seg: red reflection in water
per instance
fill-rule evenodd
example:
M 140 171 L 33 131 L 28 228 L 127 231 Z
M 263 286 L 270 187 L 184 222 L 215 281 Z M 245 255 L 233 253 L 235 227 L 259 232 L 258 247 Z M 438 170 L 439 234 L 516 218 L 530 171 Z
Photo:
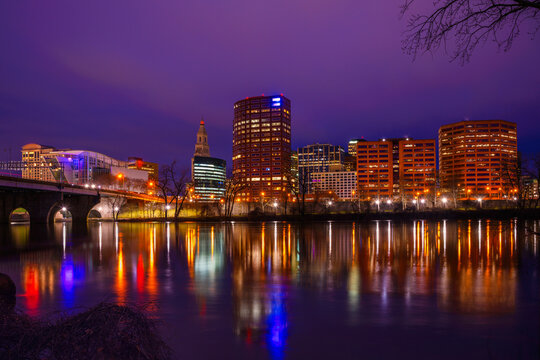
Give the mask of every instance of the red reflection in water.
M 142 255 L 143 254 L 139 254 L 138 258 L 137 267 L 137 278 L 136 276 L 137 282 L 137 289 L 138 293 L 143 293 L 144 291 L 144 275 L 145 277 L 144 271 L 144 267 Z
M 39 289 L 38 272 L 35 266 L 28 266 L 26 269 L 24 279 L 25 294 L 27 305 L 28 310 L 32 313 L 36 312 L 40 304 Z

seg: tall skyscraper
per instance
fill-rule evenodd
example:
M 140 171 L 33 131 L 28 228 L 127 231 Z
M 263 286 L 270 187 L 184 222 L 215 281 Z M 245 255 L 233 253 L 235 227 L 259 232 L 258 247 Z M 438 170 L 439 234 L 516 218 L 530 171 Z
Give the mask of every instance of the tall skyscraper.
M 260 96 L 247 98 L 234 103 L 233 140 L 233 176 L 247 187 L 240 195 L 240 199 L 247 201 L 258 201 L 261 197 L 279 199 L 288 191 L 291 168 L 291 105 L 290 100 L 282 95 Z
M 517 162 L 517 127 L 515 123 L 501 120 L 481 120 L 479 121 L 462 121 L 442 126 L 439 130 L 439 172 L 441 189 L 447 192 L 457 192 L 462 199 L 476 197 L 495 199 L 509 198 L 514 190 L 512 169 L 515 169 Z
M 194 155 L 192 159 L 192 177 L 193 193 L 192 197 L 197 201 L 202 202 L 207 202 L 218 201 L 223 197 L 225 192 L 226 170 L 226 160 L 210 157 L 210 152 L 204 120 L 201 120 L 199 128 L 196 137 L 196 142 Z

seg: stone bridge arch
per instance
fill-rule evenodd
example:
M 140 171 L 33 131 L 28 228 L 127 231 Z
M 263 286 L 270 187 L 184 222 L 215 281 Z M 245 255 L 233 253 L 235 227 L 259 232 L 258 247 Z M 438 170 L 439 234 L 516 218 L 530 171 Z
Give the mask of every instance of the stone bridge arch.
M 44 191 L 22 190 L 4 191 L 0 191 L 0 223 L 9 223 L 10 216 L 13 211 L 18 208 L 24 208 L 29 213 L 31 223 L 52 223 L 54 220 L 54 215 L 64 207 L 69 210 L 72 215 L 73 222 L 86 222 L 87 216 L 92 207 L 99 202 L 100 195 L 86 195 Z

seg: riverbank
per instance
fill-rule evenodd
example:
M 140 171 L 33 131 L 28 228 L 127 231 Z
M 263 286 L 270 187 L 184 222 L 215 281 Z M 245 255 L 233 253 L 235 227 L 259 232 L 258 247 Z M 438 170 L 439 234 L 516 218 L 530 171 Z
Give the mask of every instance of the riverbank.
M 66 316 L 35 319 L 23 313 L 6 308 L 0 308 L 0 358 L 5 359 L 138 359 L 156 360 L 169 359 L 171 355 L 170 349 L 161 338 L 155 323 L 139 308 L 108 303 L 101 303 L 94 307 L 72 316 Z
M 210 216 L 190 217 L 166 218 L 162 217 L 138 219 L 134 218 L 119 218 L 118 221 L 123 222 L 138 222 L 159 221 L 182 222 L 189 222 L 193 221 L 204 222 L 237 221 L 283 221 L 298 222 L 321 221 L 359 221 L 382 220 L 413 220 L 422 219 L 431 220 L 454 219 L 481 219 L 485 218 L 496 219 L 508 219 L 512 218 L 525 219 L 540 219 L 540 209 L 477 209 L 473 210 L 467 209 L 440 209 L 442 210 L 418 211 L 410 211 L 400 212 L 390 211 L 355 213 L 334 213 L 310 214 L 301 215 L 295 214 L 284 215 L 282 214 L 263 214 L 227 217 L 221 216 Z M 110 219 L 92 219 L 99 221 L 113 221 Z

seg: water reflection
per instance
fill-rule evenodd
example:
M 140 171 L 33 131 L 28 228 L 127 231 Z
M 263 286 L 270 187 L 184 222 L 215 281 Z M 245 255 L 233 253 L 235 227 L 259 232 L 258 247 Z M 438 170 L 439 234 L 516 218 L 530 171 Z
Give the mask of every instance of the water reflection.
M 368 223 L 325 222 L 299 225 L 282 222 L 252 223 L 180 223 L 89 223 L 87 236 L 80 241 L 74 238 L 71 223 L 55 223 L 48 233 L 53 246 L 33 251 L 34 238 L 28 224 L 10 226 L 10 243 L 2 246 L 22 250 L 14 256 L 0 259 L 0 270 L 16 279 L 19 295 L 18 306 L 33 316 L 51 310 L 67 310 L 111 299 L 118 302 L 157 303 L 172 302 L 176 308 L 186 306 L 188 300 L 177 296 L 186 290 L 196 305 L 196 318 L 215 322 L 232 313 L 234 333 L 246 346 L 264 345 L 272 358 L 282 358 L 287 351 L 290 331 L 295 325 L 291 317 L 291 302 L 299 291 L 309 291 L 316 300 L 318 295 L 346 293 L 347 326 L 357 326 L 367 321 L 384 326 L 395 322 L 395 308 L 399 308 L 410 324 L 425 324 L 430 321 L 428 308 L 441 312 L 478 315 L 511 314 L 519 306 L 520 264 L 531 259 L 537 264 L 538 236 L 526 233 L 525 228 L 538 229 L 538 222 L 519 223 L 515 220 L 423 221 L 408 222 L 375 221 Z M 149 308 L 158 317 L 162 317 L 158 306 Z M 370 305 L 369 313 L 361 308 Z

